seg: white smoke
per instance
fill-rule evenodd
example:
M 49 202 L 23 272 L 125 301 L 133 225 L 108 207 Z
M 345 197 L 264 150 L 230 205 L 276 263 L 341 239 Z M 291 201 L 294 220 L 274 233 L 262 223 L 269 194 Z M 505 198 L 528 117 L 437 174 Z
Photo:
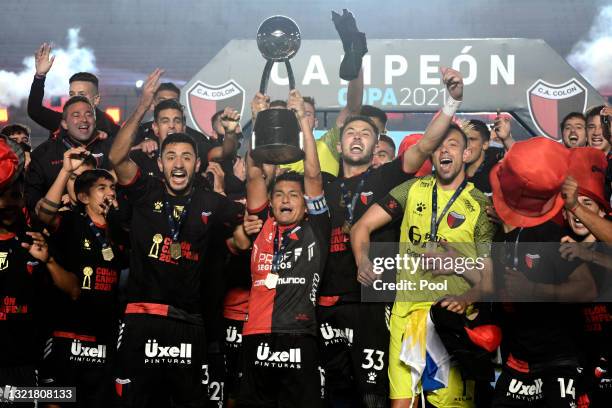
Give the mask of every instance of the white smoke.
M 80 28 L 69 28 L 67 36 L 67 48 L 55 48 L 51 49 L 51 54 L 56 56 L 52 67 L 47 76 L 45 83 L 45 97 L 68 95 L 68 80 L 74 73 L 83 71 L 93 73 L 97 71 L 95 64 L 95 57 L 92 49 L 79 47 L 80 38 L 79 36 Z M 0 70 L 0 105 L 9 106 L 19 106 L 23 100 L 27 99 L 35 71 L 34 55 L 23 59 L 24 70 L 17 72 Z
M 570 54 L 567 58 L 568 62 L 575 68 L 596 88 L 600 90 L 607 89 L 612 89 L 612 6 L 605 6 L 600 11 L 589 33 L 589 38 L 585 41 L 581 41 L 574 46 Z

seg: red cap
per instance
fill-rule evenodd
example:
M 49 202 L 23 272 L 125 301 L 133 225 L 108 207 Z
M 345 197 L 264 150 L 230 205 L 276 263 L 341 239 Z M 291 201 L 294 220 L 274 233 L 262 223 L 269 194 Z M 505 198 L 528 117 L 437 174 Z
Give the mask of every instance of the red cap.
M 423 134 L 415 133 L 404 137 L 399 147 L 398 152 L 398 157 L 401 157 L 406 150 L 416 144 L 423 136 Z M 415 174 L 416 177 L 421 177 L 432 173 L 432 165 L 431 160 L 427 159 Z
M 6 142 L 5 140 L 0 138 L 0 189 L 5 187 L 12 182 L 16 172 L 19 164 L 17 156 Z
M 608 164 L 606 159 L 606 155 L 602 151 L 592 147 L 578 147 L 570 149 L 570 160 L 568 174 L 572 176 L 578 183 L 578 194 L 587 196 L 595 201 L 605 210 L 609 210 L 609 204 L 605 198 L 604 185 L 605 187 L 605 176 Z
M 515 227 L 529 227 L 541 224 L 553 218 L 563 206 L 564 202 L 560 195 L 560 189 L 567 175 L 569 164 L 570 149 L 566 148 L 561 144 L 545 137 L 535 137 L 527 140 L 514 143 L 502 161 L 494 166 L 489 176 L 493 192 L 493 202 L 497 213 L 504 222 Z

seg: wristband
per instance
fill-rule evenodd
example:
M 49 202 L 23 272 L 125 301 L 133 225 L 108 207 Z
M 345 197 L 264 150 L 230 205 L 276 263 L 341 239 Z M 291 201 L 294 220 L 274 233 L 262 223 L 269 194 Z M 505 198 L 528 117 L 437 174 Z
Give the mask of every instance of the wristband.
M 46 75 L 43 75 L 35 74 L 35 78 L 40 79 L 45 79 L 46 77 Z
M 62 205 L 61 203 L 56 203 L 49 200 L 44 197 L 42 198 L 41 199 L 42 203 L 52 208 L 59 209 L 63 206 Z
M 456 112 L 461 105 L 462 101 L 458 101 L 453 99 L 449 94 L 445 101 L 444 105 L 442 109 L 442 112 L 448 116 L 453 117 Z

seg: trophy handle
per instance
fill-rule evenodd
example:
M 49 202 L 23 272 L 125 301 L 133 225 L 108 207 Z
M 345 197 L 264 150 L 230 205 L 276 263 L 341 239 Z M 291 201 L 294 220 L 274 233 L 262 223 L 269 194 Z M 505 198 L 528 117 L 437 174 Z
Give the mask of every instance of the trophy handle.
M 259 90 L 261 94 L 265 95 L 267 88 L 268 82 L 270 75 L 274 62 L 273 60 L 267 60 L 262 76 Z
M 289 61 L 289 59 L 286 59 L 284 60 L 288 76 L 290 90 L 296 89 L 295 88 L 295 80 L 293 71 Z

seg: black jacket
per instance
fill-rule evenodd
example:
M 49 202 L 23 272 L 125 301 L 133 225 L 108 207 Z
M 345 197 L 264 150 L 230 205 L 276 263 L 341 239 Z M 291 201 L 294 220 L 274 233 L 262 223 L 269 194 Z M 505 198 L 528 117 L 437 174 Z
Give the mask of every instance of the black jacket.
M 31 88 L 28 100 L 27 111 L 31 119 L 41 126 L 49 130 L 52 135 L 60 126 L 62 118 L 62 114 L 58 112 L 43 106 L 44 90 L 45 77 L 39 78 L 35 76 Z M 109 138 L 113 138 L 120 128 L 107 113 L 95 108 L 96 120 L 96 128 L 107 133 Z

